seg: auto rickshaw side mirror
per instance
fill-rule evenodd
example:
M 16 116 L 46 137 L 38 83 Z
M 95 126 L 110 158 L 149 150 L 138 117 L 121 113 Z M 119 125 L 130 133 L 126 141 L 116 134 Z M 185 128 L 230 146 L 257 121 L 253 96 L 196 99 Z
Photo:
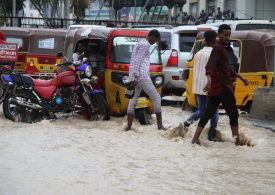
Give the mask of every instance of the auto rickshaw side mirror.
M 168 45 L 167 45 L 166 41 L 160 41 L 160 46 L 159 44 L 160 50 L 167 50 Z
M 61 51 L 57 53 L 57 57 L 64 57 L 64 55 L 62 51 Z

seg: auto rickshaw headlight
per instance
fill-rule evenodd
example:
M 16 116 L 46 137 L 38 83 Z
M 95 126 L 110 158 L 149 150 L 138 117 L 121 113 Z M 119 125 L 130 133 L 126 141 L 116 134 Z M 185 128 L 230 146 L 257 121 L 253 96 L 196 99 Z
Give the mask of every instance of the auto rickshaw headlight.
M 87 66 L 85 71 L 85 75 L 88 77 L 91 77 L 92 73 L 92 69 L 91 66 Z
M 161 76 L 157 76 L 154 81 L 154 84 L 157 86 L 159 86 L 163 84 L 163 78 Z
M 126 85 L 129 84 L 130 80 L 129 82 L 129 76 L 126 75 L 122 77 L 122 83 Z

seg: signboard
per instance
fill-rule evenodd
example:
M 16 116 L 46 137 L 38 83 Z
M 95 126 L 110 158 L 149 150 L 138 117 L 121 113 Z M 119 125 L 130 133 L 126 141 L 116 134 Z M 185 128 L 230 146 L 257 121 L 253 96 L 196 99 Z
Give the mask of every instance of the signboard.
M 17 44 L 11 43 L 0 43 L 0 61 L 16 62 L 18 57 L 18 48 Z

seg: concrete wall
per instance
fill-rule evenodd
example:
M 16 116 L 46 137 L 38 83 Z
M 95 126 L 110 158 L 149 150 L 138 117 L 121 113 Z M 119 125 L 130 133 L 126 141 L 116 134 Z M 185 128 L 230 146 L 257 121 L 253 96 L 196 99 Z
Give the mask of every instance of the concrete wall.
M 256 3 L 255 17 L 258 19 L 264 19 L 271 20 L 275 20 L 275 0 L 257 0 Z
M 274 121 L 275 119 L 275 87 L 262 87 L 264 88 L 259 88 L 255 89 L 251 111 L 250 113 L 251 117 L 256 119 L 263 120 L 270 120 Z
M 250 19 L 251 17 L 255 18 L 256 1 L 254 0 L 238 0 L 236 5 L 236 9 L 235 14 L 236 12 L 236 17 L 240 18 L 241 19 Z
M 236 17 L 240 18 L 241 19 L 249 19 L 252 17 L 256 19 L 260 19 L 275 20 L 275 0 L 235 0 L 235 10 L 233 10 L 235 13 Z M 183 8 L 183 11 L 189 13 L 190 15 L 190 3 L 198 2 L 198 14 L 203 9 L 207 10 L 205 9 L 209 6 L 207 6 L 207 0 L 187 0 L 187 1 Z M 216 8 L 220 6 L 222 11 L 225 9 L 226 5 L 226 0 L 217 0 L 216 3 Z

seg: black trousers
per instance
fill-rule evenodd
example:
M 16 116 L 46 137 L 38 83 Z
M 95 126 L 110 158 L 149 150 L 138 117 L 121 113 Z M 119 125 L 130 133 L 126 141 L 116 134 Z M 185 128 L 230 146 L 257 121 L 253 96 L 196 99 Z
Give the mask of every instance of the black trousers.
M 233 93 L 229 91 L 226 91 L 221 94 L 217 96 L 209 96 L 209 98 L 206 110 L 205 111 L 202 115 L 199 122 L 198 126 L 202 128 L 204 128 L 207 123 L 214 115 L 220 104 L 221 102 L 229 117 L 231 126 L 238 126 L 238 115 L 239 117 L 238 111 L 236 107 L 236 101 L 235 97 Z

